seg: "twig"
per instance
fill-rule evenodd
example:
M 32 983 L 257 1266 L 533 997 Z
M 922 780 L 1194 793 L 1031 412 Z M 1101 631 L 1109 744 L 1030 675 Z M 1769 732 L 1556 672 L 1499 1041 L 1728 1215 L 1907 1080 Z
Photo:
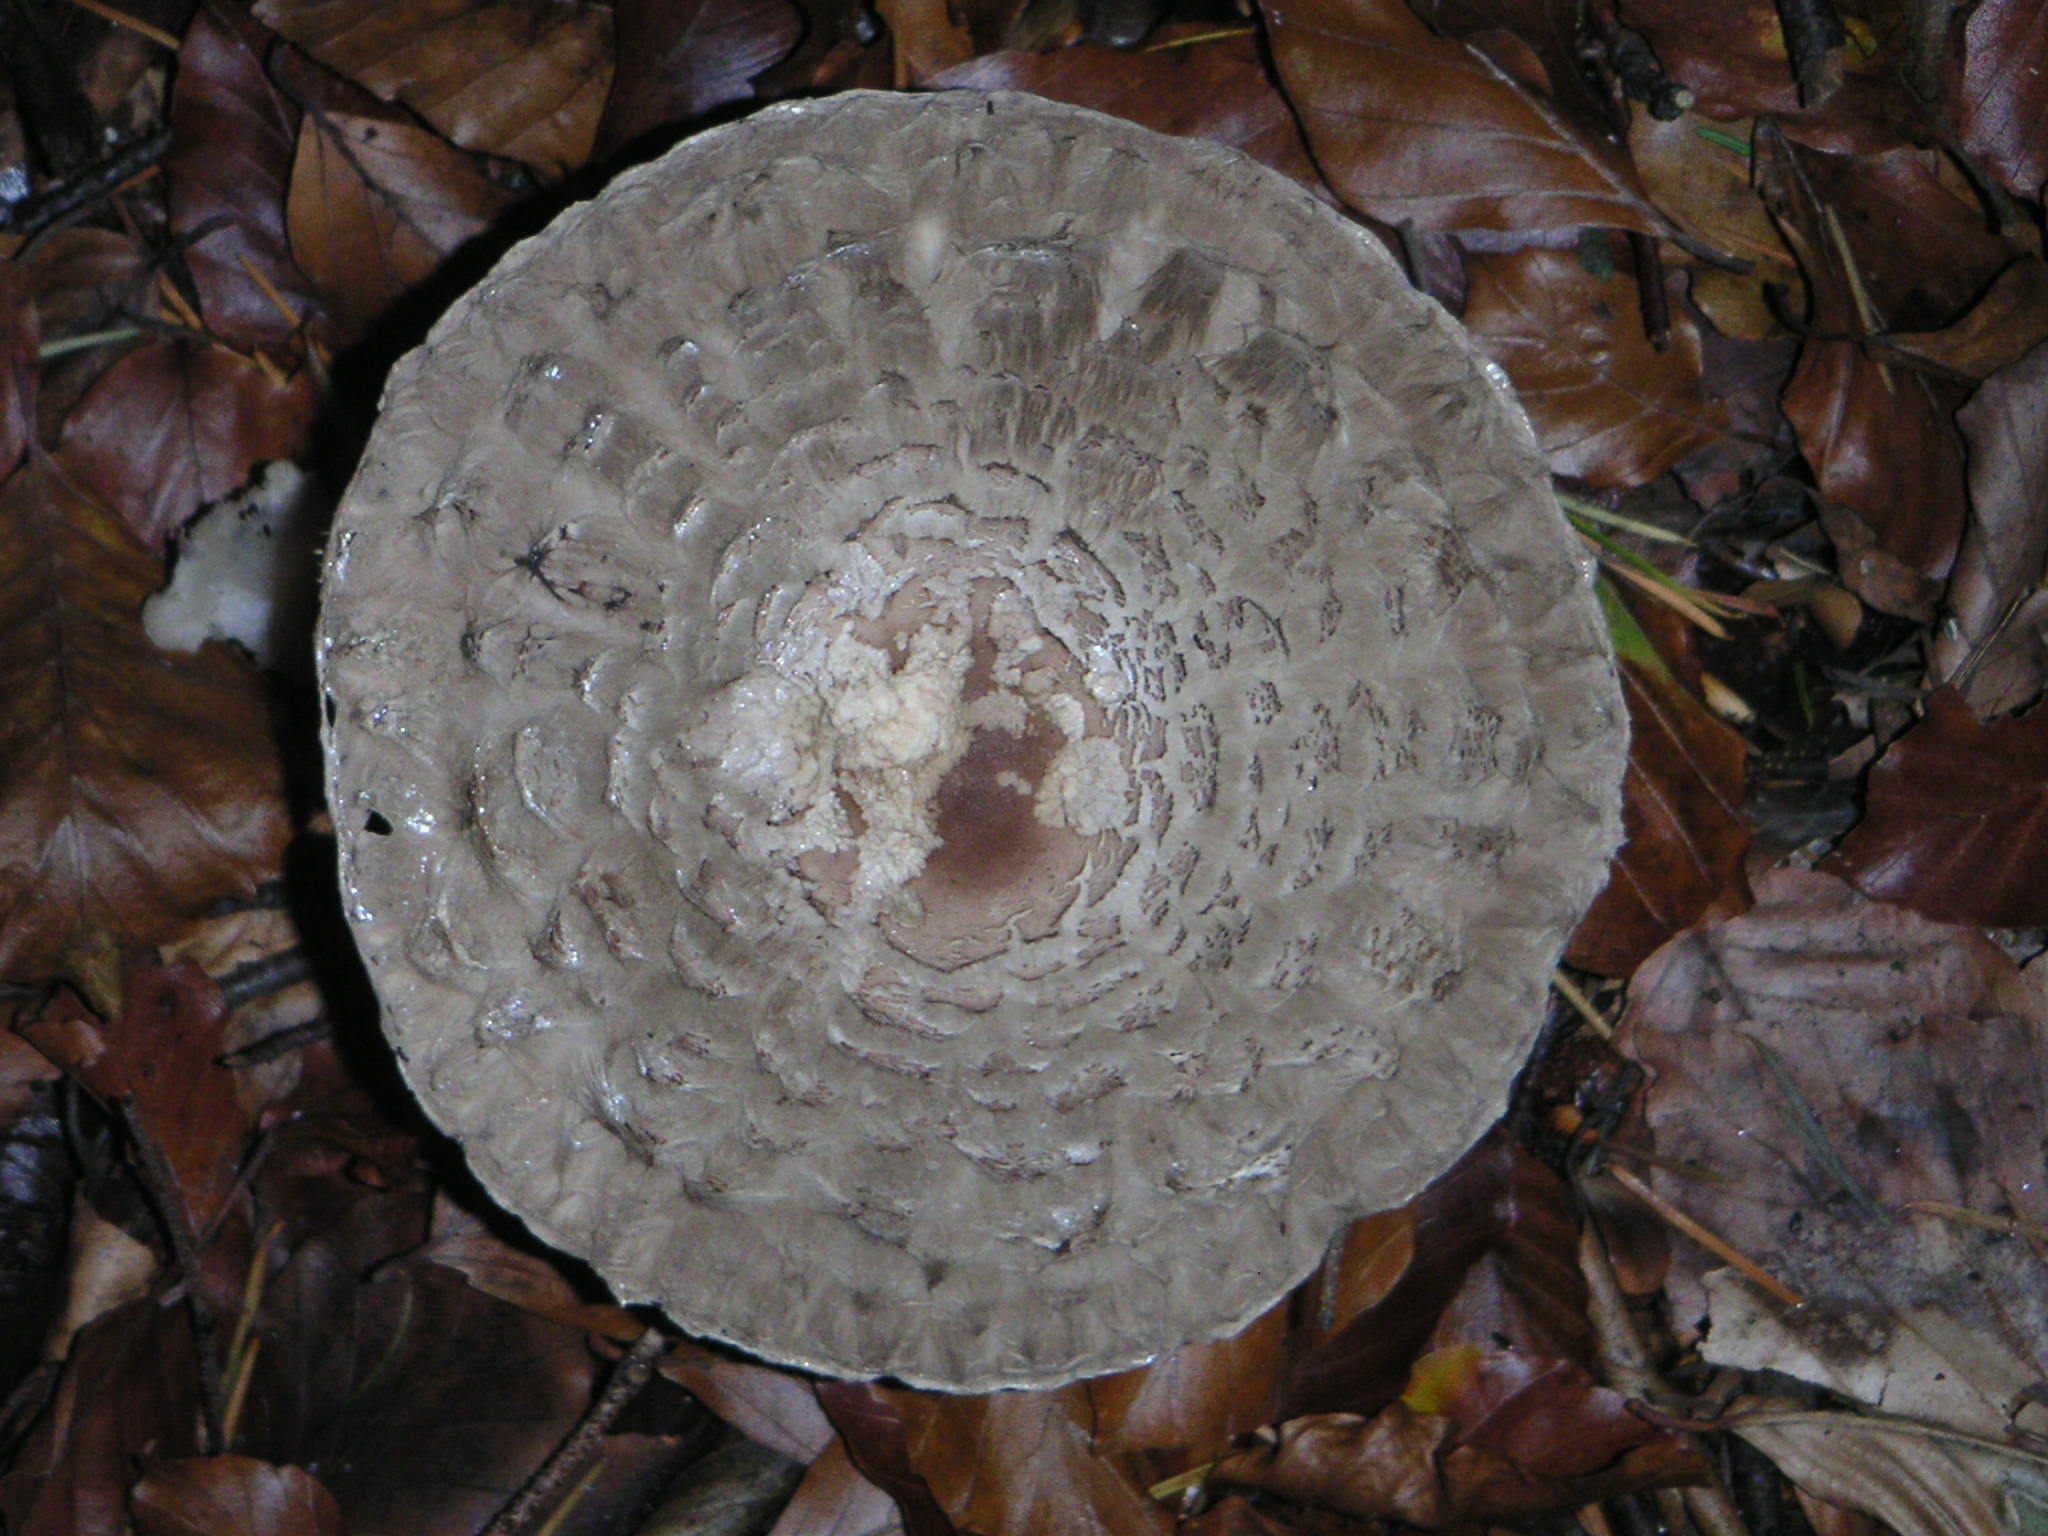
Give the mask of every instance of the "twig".
M 222 1382 L 214 1321 L 203 1297 L 198 1238 L 165 1150 L 130 1098 L 119 1100 L 121 1117 L 134 1146 L 144 1190 L 165 1231 L 184 1286 L 186 1303 L 190 1314 L 201 1397 L 203 1455 L 224 1450 Z
M 80 213 L 117 191 L 123 184 L 157 164 L 170 147 L 171 131 L 163 127 L 131 143 L 59 186 L 21 200 L 6 211 L 0 227 L 24 236 L 33 236 L 59 222 Z
M 1667 1223 L 1720 1258 L 1776 1299 L 1789 1306 L 1804 1305 L 1804 1298 L 1769 1274 L 1735 1247 L 1667 1201 L 1630 1172 L 1610 1163 L 1605 1170 L 1606 1174 L 1648 1206 Z
M 130 15 L 101 0 L 70 0 L 73 4 L 117 26 L 127 29 L 173 53 L 180 49 L 180 41 L 176 36 L 152 24 Z
M 1642 102 L 1657 121 L 1673 121 L 1692 107 L 1696 99 L 1693 91 L 1666 75 L 1646 40 L 1637 32 L 1618 26 L 1600 28 L 1601 47 L 1625 97 Z
M 1614 1038 L 1614 1027 L 1599 1011 L 1589 997 L 1560 969 L 1554 969 L 1550 984 L 1582 1019 L 1603 1039 L 1611 1042 Z
M 1669 302 L 1660 247 L 1655 238 L 1631 230 L 1628 235 L 1637 281 L 1639 302 L 1645 333 L 1654 350 L 1661 352 L 1667 349 L 1670 337 Z
M 1848 33 L 1832 0 L 1777 0 L 1787 54 L 1799 89 L 1801 106 L 1812 110 L 1824 104 L 1841 87 L 1843 76 L 1841 51 L 1848 41 Z
M 489 1524 L 481 1536 L 525 1536 L 558 1493 L 596 1453 L 600 1441 L 623 1410 L 644 1387 L 669 1344 L 658 1328 L 649 1327 L 619 1360 L 605 1388 L 577 1426 Z
M 312 977 L 311 964 L 303 949 L 297 946 L 238 967 L 220 981 L 220 991 L 224 1009 L 231 1012 L 259 998 L 285 990 Z M 242 1056 L 256 1047 L 248 1047 L 235 1055 Z

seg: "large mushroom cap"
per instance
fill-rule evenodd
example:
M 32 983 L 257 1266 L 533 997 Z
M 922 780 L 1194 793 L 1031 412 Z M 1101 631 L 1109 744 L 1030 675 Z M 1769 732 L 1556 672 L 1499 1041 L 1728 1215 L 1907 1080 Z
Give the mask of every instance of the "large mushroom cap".
M 958 1389 L 1062 1382 L 1235 1329 L 1302 1277 L 1346 1218 L 1407 1199 L 1493 1119 L 1539 1016 L 1548 968 L 1616 846 L 1625 729 L 1605 633 L 1524 420 L 1457 330 L 1358 228 L 1235 152 L 1016 95 L 853 95 L 780 107 L 690 140 L 520 246 L 401 364 L 333 537 L 321 641 L 347 902 L 409 1080 L 495 1197 L 630 1298 L 656 1300 L 681 1324 L 784 1363 Z

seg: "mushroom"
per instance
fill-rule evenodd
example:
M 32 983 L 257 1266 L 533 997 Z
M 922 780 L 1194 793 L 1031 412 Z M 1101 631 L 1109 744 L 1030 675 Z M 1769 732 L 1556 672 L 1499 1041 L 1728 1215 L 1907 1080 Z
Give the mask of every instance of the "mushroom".
M 407 1078 L 494 1198 L 633 1299 L 762 1357 L 822 1372 L 965 1390 L 1066 1382 L 1235 1330 L 1303 1278 L 1348 1218 L 1410 1198 L 1491 1123 L 1541 1014 L 1549 968 L 1617 846 L 1625 722 L 1606 633 L 1529 430 L 1501 378 L 1361 229 L 1236 152 L 1016 94 L 852 95 L 779 106 L 690 139 L 519 246 L 399 364 L 329 548 L 320 649 L 345 899 Z

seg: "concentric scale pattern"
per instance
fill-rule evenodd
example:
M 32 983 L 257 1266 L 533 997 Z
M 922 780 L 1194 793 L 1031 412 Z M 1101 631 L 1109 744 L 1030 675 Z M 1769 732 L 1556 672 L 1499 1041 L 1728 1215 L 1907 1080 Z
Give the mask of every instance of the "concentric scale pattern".
M 321 645 L 346 898 L 407 1075 L 495 1197 L 630 1298 L 779 1362 L 959 1389 L 1045 1383 L 1129 1365 L 1244 1323 L 1305 1274 L 1344 1219 L 1413 1195 L 1494 1116 L 1540 1012 L 1547 969 L 1617 844 L 1623 717 L 1602 624 L 1523 419 L 1445 314 L 1412 292 L 1374 242 L 1298 189 L 1229 151 L 1014 95 L 854 96 L 781 107 L 691 140 L 517 248 L 401 365 L 332 541 Z

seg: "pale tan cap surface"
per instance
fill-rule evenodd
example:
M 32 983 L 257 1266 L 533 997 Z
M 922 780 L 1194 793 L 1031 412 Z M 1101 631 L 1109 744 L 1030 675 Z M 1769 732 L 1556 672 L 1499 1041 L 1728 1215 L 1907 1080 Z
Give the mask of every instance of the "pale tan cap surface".
M 1415 1194 L 1495 1117 L 1542 1010 L 1547 971 L 1618 844 L 1624 715 L 1603 625 L 1521 413 L 1370 237 L 1235 152 L 1023 96 L 849 96 L 779 107 L 689 141 L 515 249 L 398 368 L 331 548 L 321 642 L 346 901 L 409 1081 L 496 1198 L 631 1298 L 777 1362 L 957 1389 L 1049 1383 L 1126 1366 L 1241 1325 L 1305 1275 L 1345 1219 Z

